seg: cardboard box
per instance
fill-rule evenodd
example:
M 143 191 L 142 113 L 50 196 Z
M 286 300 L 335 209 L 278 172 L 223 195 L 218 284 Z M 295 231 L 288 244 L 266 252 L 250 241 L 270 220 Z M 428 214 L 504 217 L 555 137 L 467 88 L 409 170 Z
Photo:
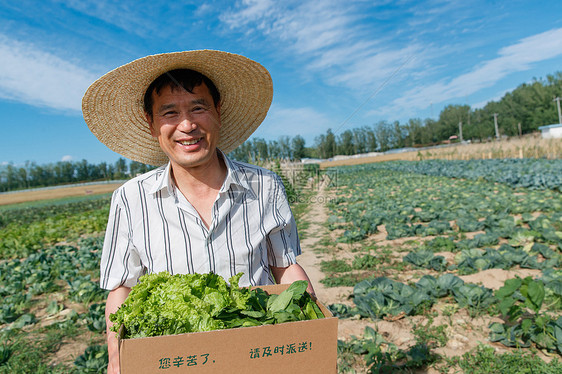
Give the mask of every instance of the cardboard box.
M 337 372 L 337 335 L 338 321 L 327 308 L 316 301 L 326 318 L 314 320 L 283 323 L 282 324 L 240 328 L 155 337 L 119 340 L 121 374 L 166 373 L 297 373 L 320 373 L 324 374 Z M 288 287 L 287 285 L 260 286 L 269 293 L 278 294 Z

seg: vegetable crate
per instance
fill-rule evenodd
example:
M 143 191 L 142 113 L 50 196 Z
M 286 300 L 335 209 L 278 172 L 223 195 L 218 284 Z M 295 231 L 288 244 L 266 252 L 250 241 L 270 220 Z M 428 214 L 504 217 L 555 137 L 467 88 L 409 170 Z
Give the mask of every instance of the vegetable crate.
M 121 374 L 161 373 L 251 373 L 255 372 L 280 373 L 294 372 L 321 373 L 337 373 L 337 335 L 338 321 L 324 305 L 316 301 L 326 318 L 313 320 L 283 323 L 274 325 L 269 325 L 154 337 L 119 340 Z M 259 287 L 272 294 L 279 294 L 290 285 L 274 285 Z

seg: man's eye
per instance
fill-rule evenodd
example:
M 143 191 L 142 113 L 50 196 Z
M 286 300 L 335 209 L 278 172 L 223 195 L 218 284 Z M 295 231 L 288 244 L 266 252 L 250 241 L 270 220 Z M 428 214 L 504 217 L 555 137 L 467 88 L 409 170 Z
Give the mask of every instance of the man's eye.
M 162 114 L 167 117 L 168 117 L 176 115 L 178 113 L 175 111 L 167 111 Z

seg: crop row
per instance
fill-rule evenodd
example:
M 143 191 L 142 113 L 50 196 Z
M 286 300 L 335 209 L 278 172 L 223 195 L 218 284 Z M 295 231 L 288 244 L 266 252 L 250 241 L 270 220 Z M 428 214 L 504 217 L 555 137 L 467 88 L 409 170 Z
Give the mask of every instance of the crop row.
M 547 240 L 557 243 L 562 242 L 562 237 L 559 233 L 562 229 L 562 196 L 559 192 L 548 190 L 513 189 L 503 184 L 442 177 L 426 176 L 413 173 L 399 172 L 386 169 L 360 167 L 338 170 L 337 198 L 331 203 L 332 215 L 327 219 L 332 228 L 341 228 L 345 230 L 340 240 L 346 242 L 358 241 L 378 232 L 379 225 L 385 225 L 389 240 L 403 237 L 440 235 L 452 232 L 451 221 L 455 223 L 455 232 L 472 232 L 482 230 L 494 233 L 497 237 L 535 235 L 543 235 Z M 542 225 L 539 232 L 528 227 L 531 222 Z M 531 214 L 537 212 L 543 212 L 543 217 L 534 218 Z
M 534 280 L 529 277 L 523 280 L 516 278 L 509 280 L 496 292 L 483 286 L 467 283 L 455 275 L 448 273 L 436 278 L 430 275 L 425 275 L 417 283 L 409 285 L 384 277 L 363 280 L 354 287 L 352 297 L 355 307 L 350 307 L 344 304 L 333 304 L 329 306 L 335 315 L 345 318 L 355 315 L 376 320 L 388 316 L 394 317 L 420 314 L 434 304 L 438 298 L 452 297 L 459 307 L 466 308 L 474 315 L 489 310 L 502 316 L 508 321 L 504 324 L 496 322 L 490 325 L 490 340 L 500 342 L 511 347 L 529 347 L 531 342 L 540 348 L 562 353 L 562 316 L 553 318 L 550 312 L 555 314 L 562 309 L 562 271 L 549 270 L 543 277 Z M 525 313 L 524 306 L 530 308 L 535 314 Z M 543 303 L 548 306 L 547 310 L 541 311 Z
M 26 257 L 5 260 L 0 262 L 0 297 L 2 301 L 0 308 L 0 373 L 62 373 L 103 372 L 107 364 L 107 350 L 102 343 L 105 329 L 104 303 L 107 293 L 100 289 L 98 282 L 99 263 L 101 252 L 101 235 L 91 235 L 87 238 L 79 239 L 75 245 L 58 245 L 39 247 L 40 243 L 31 243 L 35 249 Z M 73 344 L 91 333 L 90 344 L 82 354 L 78 353 L 74 365 L 50 363 L 54 355 L 60 348 L 64 341 Z M 75 217 L 65 219 L 72 221 Z
M 0 227 L 0 259 L 23 258 L 44 248 L 61 242 L 78 240 L 82 235 L 104 231 L 109 210 L 109 199 L 101 198 L 63 204 L 56 203 L 32 207 L 26 207 L 0 211 L 2 217 Z
M 560 161 L 539 160 L 535 163 L 524 160 L 453 162 L 436 160 L 419 162 L 390 162 L 337 169 L 337 186 L 331 190 L 335 196 L 329 203 L 330 215 L 327 222 L 329 230 L 336 230 L 337 248 L 348 248 L 358 252 L 352 261 L 341 258 L 323 262 L 323 271 L 330 276 L 322 281 L 326 286 L 353 285 L 352 304 L 334 304 L 329 306 L 335 314 L 343 318 L 354 316 L 371 319 L 392 321 L 412 315 L 433 316 L 436 311 L 431 308 L 439 301 L 446 304 L 445 309 L 466 309 L 471 317 L 487 314 L 488 318 L 499 317 L 505 322 L 489 323 L 487 340 L 511 347 L 535 347 L 558 354 L 562 354 L 562 253 L 562 196 L 556 181 L 560 178 Z M 387 342 L 375 331 L 366 330 L 364 338 L 340 342 L 340 352 L 343 356 L 352 352 L 363 355 L 372 373 L 396 364 L 391 358 L 416 368 L 436 361 L 430 346 L 417 344 L 406 351 L 398 350 L 391 342 Z M 541 276 L 508 279 L 498 291 L 464 282 L 458 276 L 495 268 L 508 269 L 516 267 L 542 270 Z M 550 182 L 528 183 L 524 189 L 522 179 Z M 560 368 L 560 362 L 554 362 L 554 367 Z M 400 274 L 404 274 L 406 281 L 402 282 Z M 486 354 L 480 348 L 476 354 Z M 380 274 L 391 275 L 394 280 Z
M 366 170 L 381 169 L 417 173 L 422 175 L 441 176 L 474 180 L 483 180 L 502 183 L 514 188 L 520 187 L 540 190 L 549 189 L 562 191 L 562 159 L 510 159 L 466 160 L 437 160 L 425 160 L 417 162 L 398 161 L 370 164 L 364 167 Z

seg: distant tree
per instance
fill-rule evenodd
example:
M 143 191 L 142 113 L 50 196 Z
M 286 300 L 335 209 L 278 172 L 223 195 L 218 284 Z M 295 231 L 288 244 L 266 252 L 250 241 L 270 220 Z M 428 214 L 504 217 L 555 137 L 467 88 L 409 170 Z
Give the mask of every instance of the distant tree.
M 253 160 L 258 161 L 260 161 L 267 160 L 269 156 L 267 142 L 262 138 L 253 138 L 252 142 L 253 156 Z
M 404 126 L 406 134 L 405 141 L 405 146 L 410 147 L 415 145 L 422 144 L 422 141 L 424 128 L 422 120 L 418 118 L 414 118 L 409 120 L 407 124 Z
M 291 141 L 291 146 L 292 158 L 296 160 L 301 160 L 301 159 L 306 157 L 305 146 L 306 143 L 304 138 L 299 135 L 294 136 Z
M 251 142 L 247 141 L 244 142 L 244 143 L 229 153 L 229 157 L 242 162 L 249 162 L 250 158 L 251 158 L 252 150 Z
M 326 138 L 325 134 L 321 134 L 315 137 L 315 141 L 314 147 L 315 151 L 315 157 L 318 158 L 326 158 L 326 153 L 327 153 L 325 149 L 326 147 Z
M 379 147 L 379 151 L 383 152 L 391 149 L 392 143 L 392 137 L 390 125 L 385 121 L 380 121 L 374 125 L 374 129 L 378 143 Z
M 337 148 L 336 140 L 335 136 L 330 128 L 327 130 L 326 137 L 326 144 L 325 146 L 326 158 L 330 158 L 334 156 Z
M 405 139 L 407 135 L 407 134 L 404 130 L 403 126 L 398 122 L 400 121 L 394 121 L 393 125 L 391 148 L 403 148 L 405 145 Z
M 338 138 L 337 153 L 341 155 L 350 155 L 354 154 L 355 150 L 354 143 L 354 138 L 353 133 L 351 130 L 347 130 L 340 134 Z
M 90 172 L 88 162 L 84 159 L 76 164 L 76 173 L 77 173 L 76 177 L 78 181 L 85 181 L 89 180 Z
M 101 162 L 98 166 L 101 176 L 101 178 L 105 180 L 109 180 L 111 177 L 109 173 L 108 166 L 109 165 L 105 162 Z
M 437 128 L 437 121 L 429 118 L 424 120 L 424 124 L 423 129 L 421 133 L 421 144 L 426 145 L 437 142 L 437 134 L 436 136 Z
M 482 140 L 491 139 L 495 138 L 494 113 L 498 113 L 498 125 L 500 129 L 500 137 L 503 133 L 501 129 L 503 119 L 503 115 L 500 111 L 501 105 L 497 102 L 490 102 L 482 108 L 476 111 L 476 122 L 474 126 L 474 130 L 476 133 L 478 138 Z M 468 133 L 471 135 L 473 133 Z
M 124 158 L 120 158 L 116 161 L 114 169 L 113 178 L 114 179 L 125 179 L 128 173 L 126 160 Z
M 145 164 L 140 162 L 135 161 L 131 161 L 129 165 L 129 173 L 131 177 L 135 177 L 136 176 L 144 173 L 148 171 L 149 167 Z
M 286 155 L 287 153 L 282 150 L 278 140 L 272 140 L 267 143 L 267 150 L 268 158 L 271 159 L 283 159 L 287 158 Z
M 354 149 L 352 154 L 359 154 L 367 152 L 368 147 L 366 135 L 366 131 L 364 127 L 360 127 L 362 128 L 355 128 L 351 130 L 351 131 L 353 135 L 353 139 L 352 144 L 353 142 Z
M 14 189 L 19 187 L 17 171 L 15 167 L 11 164 L 6 165 L 5 174 L 5 178 L 7 187 L 7 191 L 8 190 Z
M 20 167 L 18 170 L 18 176 L 19 184 L 20 182 L 22 188 L 29 188 L 28 171 L 25 167 Z
M 291 144 L 291 138 L 285 135 L 278 138 L 277 143 L 279 150 L 278 149 L 279 158 L 288 160 L 293 159 L 292 149 Z
M 98 181 L 102 179 L 103 175 L 99 166 L 100 165 L 93 164 L 89 164 L 88 162 L 88 170 L 89 168 L 88 175 L 88 179 L 86 180 L 94 181 Z
M 364 126 L 363 129 L 364 129 L 365 139 L 366 151 L 369 152 L 373 152 L 377 151 L 378 145 L 377 140 L 374 129 L 373 128 L 368 126 Z
M 437 141 L 447 140 L 451 136 L 459 134 L 459 122 L 468 123 L 468 114 L 471 106 L 465 105 L 448 105 L 440 113 L 437 125 Z
M 315 138 L 315 146 L 317 150 L 317 157 L 327 159 L 325 158 L 330 158 L 334 156 L 337 149 L 337 144 L 335 136 L 330 128 L 328 129 L 325 135 L 322 134 Z
M 55 164 L 53 168 L 54 174 L 54 178 L 61 184 L 70 183 L 74 180 L 75 176 L 75 167 L 73 162 L 67 161 L 60 161 Z

